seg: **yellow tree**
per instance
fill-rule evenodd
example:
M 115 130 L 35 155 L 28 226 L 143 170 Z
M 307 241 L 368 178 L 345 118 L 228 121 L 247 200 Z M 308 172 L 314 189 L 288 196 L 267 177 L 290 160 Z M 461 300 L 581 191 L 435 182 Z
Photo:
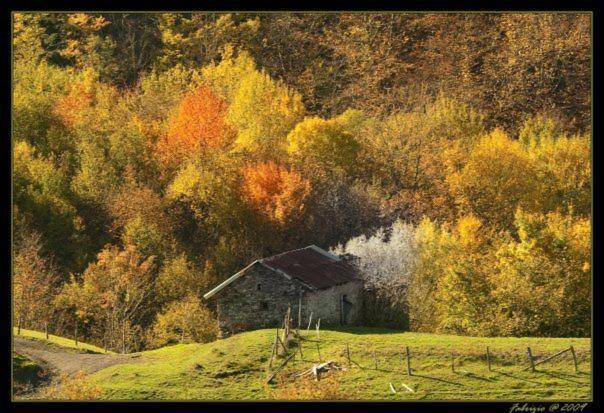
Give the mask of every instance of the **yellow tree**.
M 317 166 L 331 170 L 338 170 L 350 171 L 355 164 L 360 145 L 352 134 L 338 118 L 326 120 L 318 117 L 310 117 L 299 123 L 289 134 L 287 138 L 287 150 L 290 155 L 299 162 Z
M 496 129 L 488 135 L 482 138 L 470 154 L 467 162 L 461 170 L 452 174 L 447 178 L 450 189 L 463 209 L 492 224 L 502 228 L 511 228 L 515 211 L 518 206 L 531 210 L 537 209 L 540 203 L 541 189 L 538 171 L 534 163 L 519 142 L 511 139 L 501 130 Z
M 237 132 L 234 150 L 256 153 L 260 156 L 274 154 L 276 150 L 284 149 L 284 140 L 290 130 L 303 118 L 305 110 L 300 95 L 286 86 L 283 82 L 274 80 L 267 74 L 256 69 L 254 62 L 248 54 L 243 52 L 236 57 L 232 57 L 232 50 L 227 49 L 220 64 L 216 65 L 211 65 L 203 69 L 203 80 L 208 84 L 229 103 L 227 121 Z

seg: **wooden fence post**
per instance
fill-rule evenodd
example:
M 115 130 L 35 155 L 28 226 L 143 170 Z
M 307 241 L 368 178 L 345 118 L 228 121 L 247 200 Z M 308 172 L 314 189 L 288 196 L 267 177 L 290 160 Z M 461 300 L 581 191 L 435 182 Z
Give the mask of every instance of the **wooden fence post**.
M 575 371 L 577 374 L 578 372 L 578 363 L 575 351 L 573 346 L 570 346 L 570 350 L 571 354 L 572 354 Z
M 316 331 L 317 339 L 320 339 L 320 326 L 321 318 L 319 318 L 316 326 Z
M 378 362 L 375 350 L 373 352 L 373 356 L 374 360 L 375 370 L 378 370 Z
M 299 333 L 297 336 L 298 346 L 300 354 L 300 358 L 303 360 L 302 344 L 301 341 Z
M 123 323 L 122 326 L 122 354 L 125 354 L 126 352 L 126 346 L 125 329 L 125 323 Z
M 311 310 L 311 312 L 308 323 L 307 330 L 307 335 L 308 337 L 309 330 L 311 325 L 313 313 Z
M 347 342 L 346 347 L 347 357 L 348 363 L 348 367 L 351 368 L 351 361 L 350 354 L 349 345 Z
M 268 368 L 270 369 L 272 367 L 272 363 L 275 356 L 277 352 L 279 337 L 279 328 L 277 328 L 276 333 L 276 335 L 272 350 L 271 356 L 269 360 L 269 364 Z
M 410 347 L 406 346 L 406 357 L 407 373 L 408 375 L 412 375 L 411 365 L 410 360 L 410 353 L 409 348 Z
M 298 311 L 298 330 L 300 329 L 301 325 L 301 311 L 302 299 L 302 295 L 301 292 L 299 296 Z
M 319 344 L 317 341 L 316 345 L 319 359 L 319 363 L 320 361 L 321 363 L 322 359 L 320 351 Z
M 534 361 L 530 347 L 527 347 L 528 356 L 529 358 L 531 371 L 534 372 L 536 371 Z
M 492 371 L 491 364 L 490 351 L 488 345 L 486 348 L 486 357 L 487 361 L 488 371 Z
M 455 357 L 453 352 L 451 352 L 451 368 L 453 373 L 455 373 Z

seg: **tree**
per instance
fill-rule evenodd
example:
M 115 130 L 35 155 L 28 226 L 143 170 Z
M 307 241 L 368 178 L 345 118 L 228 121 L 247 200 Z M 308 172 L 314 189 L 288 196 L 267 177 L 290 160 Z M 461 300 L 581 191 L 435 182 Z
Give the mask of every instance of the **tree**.
M 233 131 L 226 123 L 225 118 L 227 108 L 226 103 L 208 88 L 202 86 L 187 95 L 180 104 L 175 115 L 171 120 L 166 138 L 160 141 L 158 149 L 168 164 L 178 165 L 188 157 L 204 153 L 214 148 L 224 148 L 232 143 Z
M 218 334 L 218 323 L 209 310 L 202 305 L 198 297 L 194 294 L 189 294 L 182 299 L 173 302 L 167 305 L 163 312 L 158 314 L 151 333 L 153 347 L 160 347 L 177 342 L 181 343 L 194 342 L 198 342 L 203 343 L 215 340 Z
M 414 240 L 416 247 L 415 265 L 409 277 L 409 286 L 407 295 L 409 314 L 409 323 L 411 331 L 430 332 L 436 331 L 440 321 L 436 308 L 437 290 L 443 275 L 450 263 L 451 251 L 454 246 L 455 240 L 445 224 L 441 226 L 425 217 L 420 222 L 415 231 Z
M 134 246 L 127 245 L 122 251 L 115 246 L 108 246 L 98 254 L 96 262 L 90 264 L 79 280 L 74 277 L 66 285 L 57 300 L 60 306 L 74 308 L 77 318 L 97 327 L 97 339 L 101 339 L 108 348 L 125 352 L 130 349 L 139 347 L 140 331 L 152 307 L 156 267 L 153 257 L 147 257 L 138 252 Z
M 493 296 L 497 304 L 496 320 L 497 334 L 521 336 L 532 335 L 561 336 L 582 336 L 589 335 L 591 328 L 591 301 L 589 285 L 591 281 L 590 248 L 590 223 L 588 219 L 576 218 L 555 213 L 545 215 L 527 213 L 519 209 L 514 217 L 520 240 L 512 240 L 499 248 L 497 268 L 493 275 Z
M 330 170 L 338 169 L 350 171 L 355 162 L 360 146 L 352 134 L 340 120 L 336 119 L 327 120 L 316 117 L 311 117 L 301 122 L 287 135 L 287 152 L 295 159 L 302 164 L 309 162 L 313 165 Z
M 14 202 L 19 208 L 21 212 L 30 216 L 32 221 L 32 225 L 50 245 L 62 245 L 61 249 L 54 250 L 59 265 L 66 266 L 74 263 L 77 246 L 78 217 L 73 198 L 64 169 L 56 166 L 53 158 L 48 159 L 37 154 L 35 148 L 25 142 L 16 142 L 13 149 L 14 171 Z
M 204 82 L 208 85 L 228 102 L 227 122 L 236 130 L 237 136 L 233 146 L 236 151 L 255 153 L 267 157 L 284 148 L 284 139 L 297 122 L 302 119 L 305 110 L 299 94 L 289 88 L 282 82 L 271 79 L 269 75 L 262 71 L 258 71 L 252 58 L 246 53 L 242 52 L 236 57 L 232 57 L 232 49 L 226 49 L 223 55 L 222 60 L 218 65 L 210 65 L 202 70 Z
M 59 278 L 56 274 L 56 269 L 50 260 L 45 257 L 42 252 L 42 240 L 40 234 L 30 230 L 24 233 L 19 233 L 15 241 L 15 253 L 13 263 L 13 309 L 19 331 L 23 327 L 47 329 L 53 313 L 52 301 L 59 285 Z
M 284 224 L 299 217 L 305 207 L 305 202 L 311 190 L 310 182 L 295 171 L 291 170 L 272 162 L 262 163 L 245 167 L 242 172 L 243 177 L 242 190 L 245 198 L 258 212 L 269 220 L 280 224 Z
M 482 115 L 466 105 L 440 94 L 434 101 L 430 102 L 420 110 L 396 112 L 382 120 L 370 120 L 359 135 L 362 139 L 361 165 L 365 173 L 360 175 L 372 185 L 379 184 L 378 188 L 388 200 L 386 208 L 397 216 L 417 222 L 425 215 L 432 219 L 451 220 L 455 219 L 457 208 L 446 183 L 447 177 L 461 169 L 465 164 L 468 154 L 484 131 Z
M 177 300 L 183 299 L 187 294 L 194 294 L 199 297 L 205 290 L 209 288 L 214 280 L 212 274 L 208 274 L 205 268 L 202 270 L 188 259 L 184 253 L 182 253 L 174 257 L 167 259 L 158 274 L 156 282 L 156 300 L 162 304 Z
M 493 335 L 491 327 L 493 303 L 492 303 L 490 271 L 494 266 L 494 249 L 489 245 L 490 235 L 479 219 L 471 215 L 460 217 L 452 233 L 454 245 L 449 251 L 448 262 L 443 271 L 435 292 L 435 308 L 438 320 L 437 331 L 468 335 Z
M 536 166 L 519 142 L 511 140 L 506 134 L 499 130 L 495 130 L 488 135 L 482 138 L 470 154 L 467 163 L 460 172 L 455 173 L 448 178 L 448 182 L 460 205 L 463 209 L 474 214 L 478 217 L 503 229 L 511 229 L 516 208 L 520 207 L 533 211 L 539 208 L 540 203 L 541 183 Z
M 411 224 L 406 224 L 401 221 L 396 221 L 389 227 L 383 227 L 369 237 L 362 235 L 348 240 L 345 244 L 341 244 L 331 250 L 335 255 L 350 254 L 354 257 L 352 262 L 359 271 L 364 280 L 364 284 L 368 296 L 374 294 L 377 298 L 378 305 L 370 310 L 364 303 L 364 321 L 376 324 L 393 322 L 400 326 L 409 326 L 406 317 L 408 312 L 407 301 L 407 293 L 409 285 L 409 280 L 414 268 L 416 252 L 414 234 L 414 229 Z

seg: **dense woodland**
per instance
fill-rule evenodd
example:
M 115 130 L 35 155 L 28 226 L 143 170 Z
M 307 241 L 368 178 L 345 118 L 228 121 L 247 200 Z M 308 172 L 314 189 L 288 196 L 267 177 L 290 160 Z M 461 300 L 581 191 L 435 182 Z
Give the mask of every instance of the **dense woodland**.
M 591 99 L 591 28 L 588 14 L 96 14 L 37 14 L 14 14 L 13 67 L 13 325 L 74 335 L 118 351 L 132 351 L 178 341 L 210 341 L 216 338 L 216 323 L 200 295 L 254 259 L 311 244 L 357 255 L 373 305 L 367 305 L 365 322 L 374 325 L 395 325 L 417 331 L 478 335 L 589 336 L 591 329 Z

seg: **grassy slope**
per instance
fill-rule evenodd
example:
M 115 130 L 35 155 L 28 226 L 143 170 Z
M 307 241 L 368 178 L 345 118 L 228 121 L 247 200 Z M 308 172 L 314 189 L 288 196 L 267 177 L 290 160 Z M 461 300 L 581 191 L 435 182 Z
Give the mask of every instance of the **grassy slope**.
M 99 347 L 89 344 L 81 342 L 80 341 L 76 347 L 75 340 L 49 334 L 49 338 L 50 339 L 46 340 L 44 332 L 37 331 L 24 329 L 21 329 L 21 336 L 50 342 L 51 343 L 62 346 L 81 350 L 85 350 L 89 352 L 98 353 L 103 353 L 106 351 Z M 13 335 L 17 337 L 17 328 L 13 328 Z M 112 353 L 110 350 L 108 353 Z
M 590 399 L 591 383 L 590 339 L 560 338 L 481 338 L 426 334 L 373 329 L 321 331 L 320 349 L 323 360 L 333 359 L 346 366 L 345 347 L 349 342 L 353 360 L 365 368 L 354 368 L 339 375 L 340 389 L 358 399 L 488 400 L 542 400 L 546 399 L 567 400 Z M 265 388 L 265 370 L 275 330 L 259 330 L 236 335 L 227 339 L 207 344 L 182 344 L 142 353 L 144 363 L 111 366 L 92 375 L 92 379 L 103 388 L 107 397 L 114 399 L 267 399 L 275 385 Z M 543 357 L 564 349 L 573 344 L 577 352 L 579 361 L 579 372 L 575 374 L 570 353 L 542 365 L 540 371 L 533 373 L 523 370 L 528 365 L 527 346 L 531 347 L 534 356 Z M 315 342 L 303 342 L 304 362 L 297 355 L 283 372 L 303 371 L 309 368 L 318 358 Z M 413 377 L 406 376 L 402 354 L 405 346 L 409 346 L 412 356 Z M 490 347 L 493 357 L 493 372 L 487 370 L 485 352 L 486 346 Z M 451 371 L 451 351 L 457 352 L 457 373 Z M 377 353 L 379 371 L 374 369 L 373 350 Z M 415 389 L 415 393 L 404 391 L 401 382 Z M 392 395 L 388 387 L 391 381 L 398 392 Z M 313 332 L 308 338 L 316 339 Z M 465 376 L 461 370 L 471 373 Z
M 30 383 L 35 383 L 40 380 L 43 373 L 43 368 L 30 359 L 22 355 L 13 352 L 13 357 L 12 361 L 13 365 L 13 376 L 16 387 L 26 385 Z

